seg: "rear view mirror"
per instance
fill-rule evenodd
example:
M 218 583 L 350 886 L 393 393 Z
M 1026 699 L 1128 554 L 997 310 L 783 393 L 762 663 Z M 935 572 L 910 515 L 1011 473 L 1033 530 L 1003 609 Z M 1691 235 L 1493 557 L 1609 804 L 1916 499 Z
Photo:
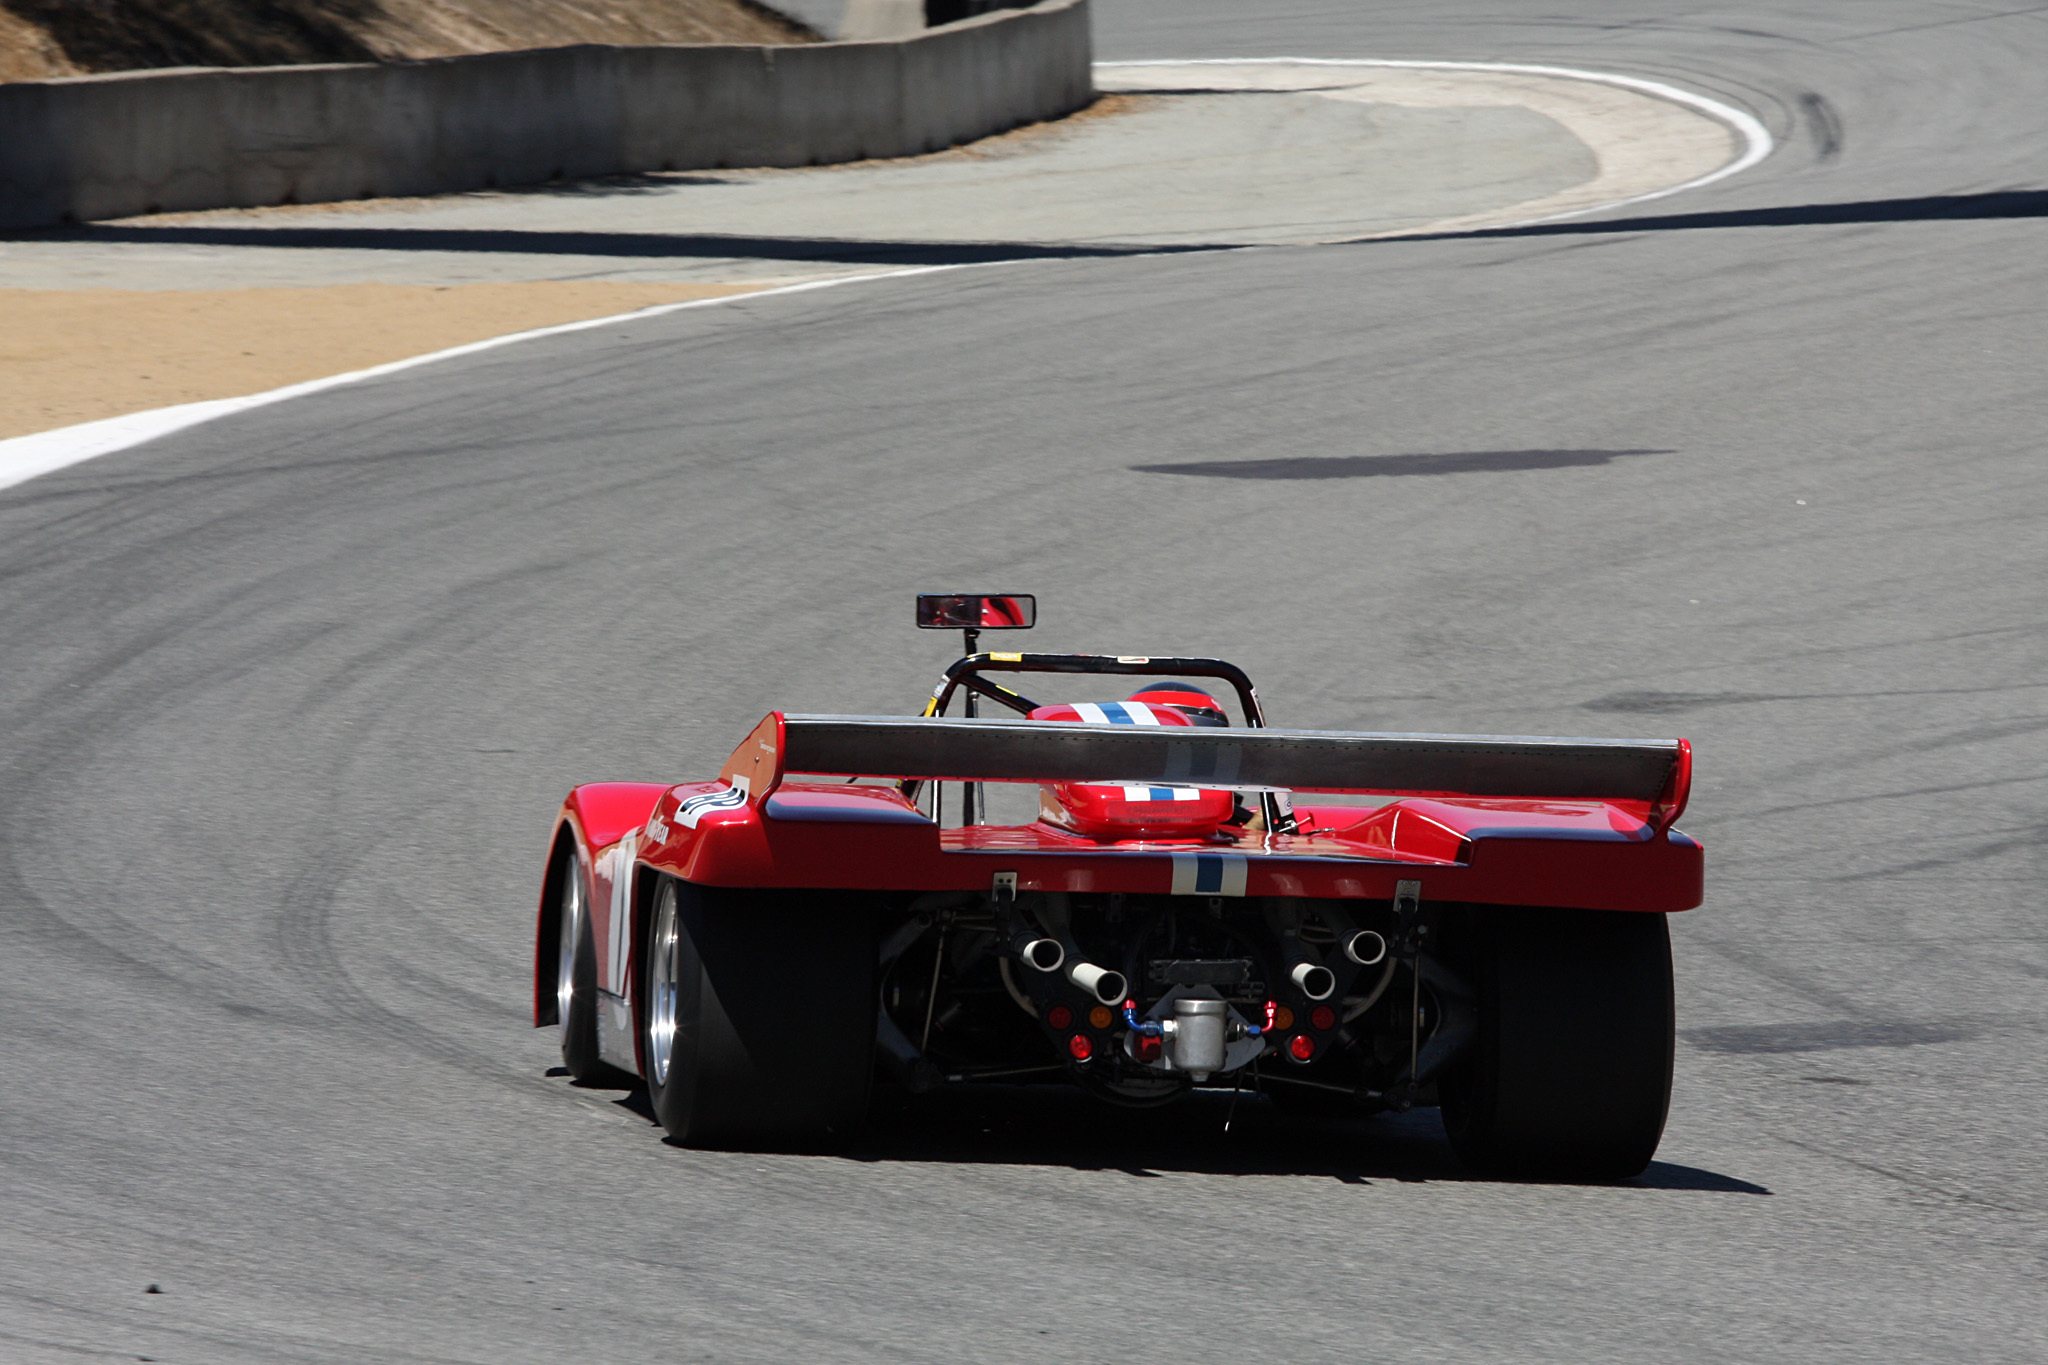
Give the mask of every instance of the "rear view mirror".
M 921 595 L 917 597 L 916 625 L 923 629 L 1026 629 L 1035 625 L 1035 596 L 1016 594 L 988 595 L 963 594 Z

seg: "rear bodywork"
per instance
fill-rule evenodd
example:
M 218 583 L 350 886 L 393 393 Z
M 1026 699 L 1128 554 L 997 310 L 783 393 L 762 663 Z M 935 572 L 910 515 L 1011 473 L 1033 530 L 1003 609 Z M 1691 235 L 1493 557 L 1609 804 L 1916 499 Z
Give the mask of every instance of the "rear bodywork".
M 933 714 L 957 685 L 1024 709 L 983 673 L 1067 658 L 1096 661 L 1061 671 L 1243 676 L 1216 661 L 978 654 L 953 667 L 923 718 L 769 713 L 710 780 L 677 784 L 599 783 L 574 788 L 560 811 L 541 907 L 535 1020 L 555 1023 L 553 924 L 563 877 L 583 876 L 597 966 L 599 1047 L 613 1066 L 642 1069 L 635 982 L 650 887 L 665 878 L 717 890 L 743 915 L 751 892 L 799 891 L 879 920 L 878 1056 L 886 1073 L 921 1089 L 947 1082 L 1060 1073 L 1132 1103 L 1245 1073 L 1391 1105 L 1426 1102 L 1433 1074 L 1456 1056 L 1472 1020 L 1455 942 L 1474 918 L 1522 907 L 1661 915 L 1700 903 L 1703 849 L 1674 827 L 1690 792 L 1692 757 L 1687 742 L 1325 732 L 1263 728 L 1247 681 L 1239 689 L 1250 727 L 1214 728 L 942 718 Z M 1059 784 L 1113 784 L 1231 794 L 1242 818 L 1197 838 L 1111 837 L 1058 817 L 1005 826 L 972 821 L 976 791 L 985 783 L 1027 783 L 1053 792 Z M 1174 1033 L 1206 1028 L 1204 1011 L 1219 1012 L 1229 1033 L 1227 1065 L 1175 1066 Z M 941 784 L 959 784 L 970 824 L 937 820 Z M 1409 969 L 1401 989 L 1388 991 L 1397 963 Z

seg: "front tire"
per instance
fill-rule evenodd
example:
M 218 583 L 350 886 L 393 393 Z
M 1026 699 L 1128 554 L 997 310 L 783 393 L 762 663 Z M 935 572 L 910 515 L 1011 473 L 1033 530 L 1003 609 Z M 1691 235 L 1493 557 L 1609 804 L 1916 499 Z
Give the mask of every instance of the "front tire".
M 643 961 L 643 1052 L 650 1103 L 659 1121 L 676 1141 L 690 1146 L 811 1147 L 842 1144 L 851 1138 L 865 1116 L 872 1072 L 876 1021 L 876 927 L 874 914 L 854 897 L 795 891 L 744 891 L 700 887 L 664 878 L 655 893 Z
M 1659 1144 L 1668 1110 L 1673 1064 L 1674 1008 L 1668 929 L 1663 914 L 1505 908 L 1477 911 L 1466 946 L 1478 999 L 1477 1036 L 1468 1054 L 1442 1082 L 1442 1112 L 1452 1144 L 1465 1163 L 1484 1173 L 1545 1179 L 1622 1180 L 1645 1169 Z

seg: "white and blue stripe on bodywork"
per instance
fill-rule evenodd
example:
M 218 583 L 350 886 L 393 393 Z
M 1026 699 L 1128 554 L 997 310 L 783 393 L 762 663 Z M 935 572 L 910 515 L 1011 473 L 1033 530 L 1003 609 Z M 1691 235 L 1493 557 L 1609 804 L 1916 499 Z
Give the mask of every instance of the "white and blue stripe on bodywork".
M 747 782 L 742 778 L 720 791 L 693 796 L 680 803 L 674 817 L 676 824 L 695 830 L 703 815 L 716 811 L 736 808 L 746 804 L 749 795 Z
M 1108 702 L 1104 703 L 1072 703 L 1073 708 L 1084 723 L 1105 724 L 1123 724 L 1145 726 L 1161 726 L 1160 718 L 1149 707 L 1142 704 L 1125 702 Z
M 1121 790 L 1126 803 L 1149 803 L 1190 802 L 1199 800 L 1203 789 L 1187 787 L 1124 785 Z
M 1223 853 L 1190 852 L 1172 854 L 1172 895 L 1245 896 L 1248 874 L 1248 860 L 1245 855 Z

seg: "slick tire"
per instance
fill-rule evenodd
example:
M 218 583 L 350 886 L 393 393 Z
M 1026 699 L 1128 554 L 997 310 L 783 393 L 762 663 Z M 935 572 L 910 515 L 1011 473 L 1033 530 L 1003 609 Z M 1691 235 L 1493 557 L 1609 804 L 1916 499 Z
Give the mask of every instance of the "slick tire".
M 1468 924 L 1461 966 L 1471 972 L 1477 996 L 1477 1036 L 1464 1058 L 1441 1082 L 1442 1115 L 1453 1146 L 1463 1161 L 1481 1173 L 1536 1179 L 1614 1181 L 1636 1176 L 1648 1165 L 1662 1136 L 1671 1090 L 1674 1030 L 1672 973 L 1667 922 L 1661 914 L 1507 908 L 1478 911 Z
M 597 974 L 584 871 L 579 856 L 571 851 L 562 869 L 557 914 L 558 933 L 556 1010 L 563 1065 L 576 1082 L 591 1083 L 611 1078 L 613 1072 L 600 1058 L 597 1031 Z
M 706 888 L 664 878 L 653 896 L 643 954 L 641 1010 L 644 1066 L 653 1113 L 675 1141 L 688 1146 L 771 1149 L 818 1149 L 844 1145 L 865 1119 L 873 1067 L 876 1009 L 876 918 L 858 898 L 827 893 Z

